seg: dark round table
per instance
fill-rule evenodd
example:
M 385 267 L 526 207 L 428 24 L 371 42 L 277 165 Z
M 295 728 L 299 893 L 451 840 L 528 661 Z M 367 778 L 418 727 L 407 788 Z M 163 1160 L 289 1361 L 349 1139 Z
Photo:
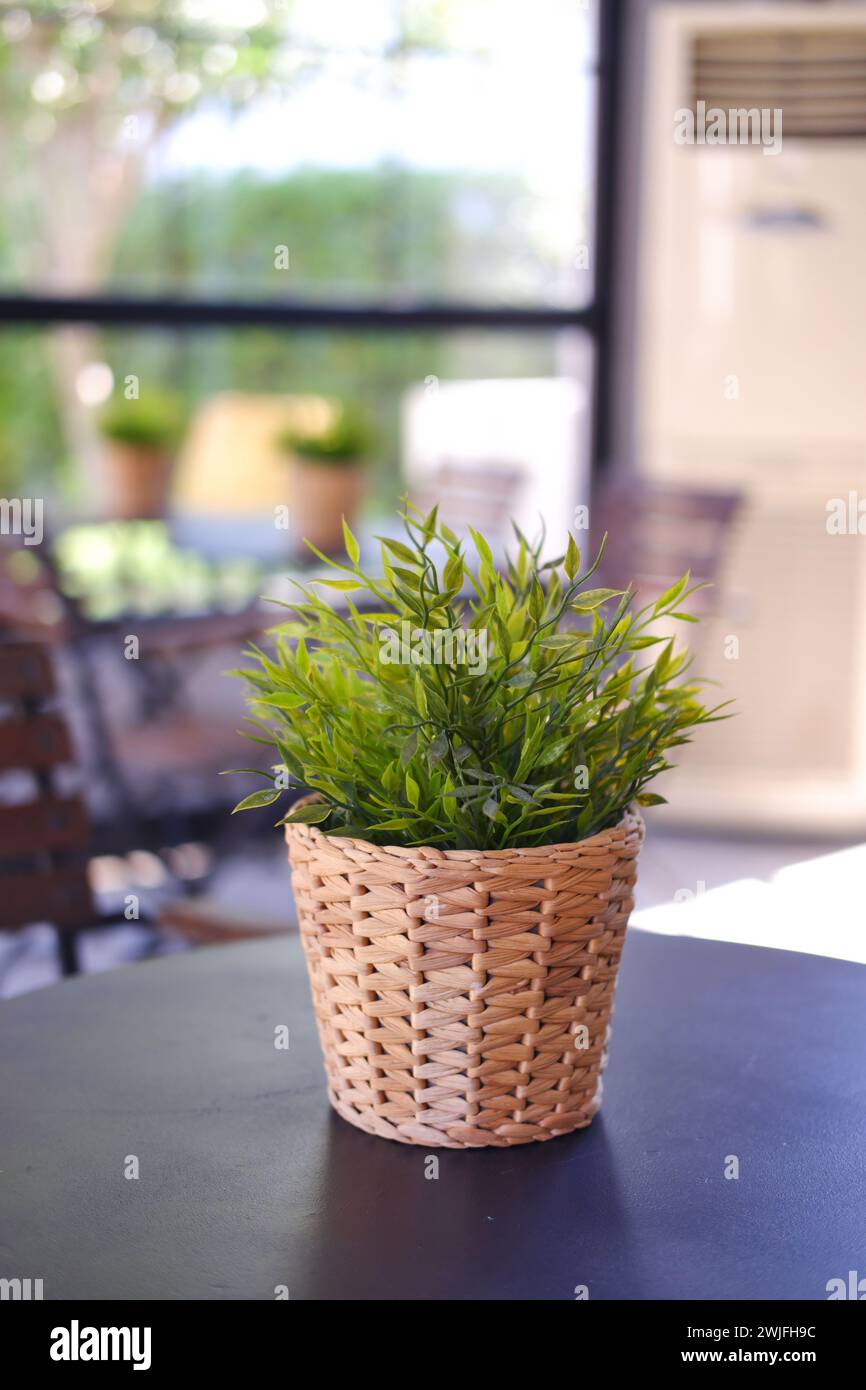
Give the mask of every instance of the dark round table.
M 602 1111 L 588 1131 L 511 1150 L 436 1151 L 439 1173 L 425 1150 L 366 1136 L 332 1114 L 327 1104 L 300 947 L 296 939 L 215 948 L 65 983 L 0 1005 L 0 1107 L 2 1111 L 0 1278 L 43 1278 L 45 1299 L 273 1299 L 286 1291 L 291 1299 L 573 1299 L 583 1287 L 593 1299 L 825 1299 L 827 1281 L 866 1264 L 866 969 L 819 957 L 630 932 L 625 951 Z M 274 1046 L 288 1027 L 289 1048 Z

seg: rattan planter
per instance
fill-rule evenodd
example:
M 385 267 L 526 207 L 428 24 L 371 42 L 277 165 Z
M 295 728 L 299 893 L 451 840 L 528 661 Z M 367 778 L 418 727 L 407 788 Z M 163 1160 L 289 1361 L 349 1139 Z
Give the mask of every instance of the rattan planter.
M 553 1138 L 588 1125 L 599 1106 L 613 996 L 644 828 L 639 812 L 629 811 L 617 826 L 578 843 L 499 851 L 380 848 L 362 840 L 328 837 L 312 826 L 286 827 L 294 890 L 332 1104 L 343 1118 L 371 1134 L 428 1147 L 505 1146 Z

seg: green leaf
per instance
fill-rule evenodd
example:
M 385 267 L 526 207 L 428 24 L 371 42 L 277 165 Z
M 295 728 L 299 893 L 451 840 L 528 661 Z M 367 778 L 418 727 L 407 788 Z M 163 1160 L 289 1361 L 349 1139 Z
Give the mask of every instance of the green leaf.
M 536 673 L 524 669 L 508 679 L 508 685 L 512 688 L 524 688 L 533 685 L 537 679 Z
M 564 566 L 567 577 L 572 581 L 579 572 L 581 559 L 579 550 L 575 543 L 573 536 L 569 532 L 569 538 L 568 545 L 564 562 Z
M 484 537 L 470 526 L 468 529 L 480 557 L 490 570 L 494 570 L 495 566 L 491 549 Z
M 319 824 L 330 817 L 333 808 L 329 805 L 322 803 L 312 803 L 294 809 L 281 820 L 277 825 L 306 824 Z
M 268 695 L 259 697 L 260 703 L 267 706 L 289 710 L 294 710 L 308 702 L 309 696 L 282 691 L 278 691 Z
M 415 729 L 406 739 L 400 750 L 400 762 L 404 768 L 413 758 L 417 750 L 419 739 L 418 729 Z
M 218 775 L 252 774 L 262 777 L 271 782 L 273 781 L 273 774 L 260 769 L 250 768 L 235 768 L 222 770 Z
M 360 557 L 360 546 L 344 517 L 342 523 L 342 528 L 346 552 L 350 559 L 353 565 L 357 565 Z
M 545 605 L 544 592 L 536 574 L 533 577 L 530 588 L 529 601 L 529 608 L 531 616 L 536 623 L 540 621 Z
M 690 579 L 690 571 L 686 571 L 685 575 L 666 590 L 656 602 L 653 610 L 655 614 L 659 614 L 663 609 L 676 602 L 687 586 Z
M 406 586 L 410 592 L 416 593 L 420 590 L 421 584 L 421 576 L 419 572 L 414 570 L 409 570 L 402 566 L 393 566 L 392 571 L 393 575 L 397 576 Z
M 573 648 L 578 656 L 578 649 L 584 646 L 584 638 L 582 633 L 556 634 L 539 640 L 537 646 L 544 650 L 562 650 Z
M 539 754 L 535 763 L 535 767 L 545 767 L 560 760 L 566 752 L 573 748 L 574 741 L 569 735 L 548 744 Z
M 416 707 L 425 718 L 428 713 L 428 703 L 425 688 L 420 673 L 416 671 L 414 683 Z
M 509 786 L 507 789 L 510 795 L 519 802 L 525 804 L 534 804 L 534 799 L 529 792 L 518 786 Z
M 368 827 L 373 831 L 384 831 L 388 832 L 407 828 L 416 824 L 415 820 L 409 817 L 396 817 L 383 821 L 375 822 Z
M 411 565 L 417 566 L 419 562 L 419 558 L 416 552 L 403 542 L 393 539 L 381 537 L 382 542 L 389 551 L 398 558 Z
M 232 814 L 242 811 L 270 805 L 282 795 L 281 791 L 271 788 L 257 791 L 250 794 L 241 800 L 233 809 Z
M 594 611 L 613 598 L 620 596 L 623 591 L 604 588 L 592 589 L 578 594 L 571 602 L 571 609 L 577 612 Z
M 458 590 L 462 588 L 464 575 L 464 564 L 462 558 L 458 556 L 452 556 L 447 561 L 444 572 L 444 585 L 447 590 Z
M 444 758 L 448 751 L 449 747 L 449 740 L 446 732 L 442 730 L 430 744 L 427 749 L 427 758 L 431 765 L 437 764 Z

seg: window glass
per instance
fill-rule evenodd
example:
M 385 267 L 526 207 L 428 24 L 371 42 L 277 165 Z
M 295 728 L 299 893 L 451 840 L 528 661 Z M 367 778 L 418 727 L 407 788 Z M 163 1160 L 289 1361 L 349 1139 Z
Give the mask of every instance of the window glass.
M 189 293 L 245 298 L 286 296 L 345 301 L 422 297 L 522 304 L 582 305 L 590 298 L 597 5 L 565 0 L 385 0 L 291 0 L 266 6 L 262 0 L 114 0 L 63 7 L 45 1 L 3 6 L 0 47 L 4 70 L 4 197 L 0 225 L 0 281 L 9 287 L 68 292 Z

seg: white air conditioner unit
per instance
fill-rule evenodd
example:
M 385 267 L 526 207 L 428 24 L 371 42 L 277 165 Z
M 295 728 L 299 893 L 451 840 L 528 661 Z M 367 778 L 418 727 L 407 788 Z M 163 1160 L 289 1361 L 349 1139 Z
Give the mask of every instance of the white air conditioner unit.
M 638 467 L 652 482 L 742 490 L 745 499 L 720 588 L 721 611 L 702 634 L 699 666 L 736 698 L 740 716 L 700 737 L 668 784 L 673 805 L 692 822 L 815 832 L 866 831 L 866 534 L 828 534 L 828 502 L 838 498 L 866 504 L 866 9 L 848 3 L 660 6 L 651 19 L 645 112 L 638 350 Z M 781 148 L 775 153 L 767 144 L 677 143 L 683 110 L 698 112 L 703 101 L 705 130 L 715 113 L 748 110 L 781 111 Z

